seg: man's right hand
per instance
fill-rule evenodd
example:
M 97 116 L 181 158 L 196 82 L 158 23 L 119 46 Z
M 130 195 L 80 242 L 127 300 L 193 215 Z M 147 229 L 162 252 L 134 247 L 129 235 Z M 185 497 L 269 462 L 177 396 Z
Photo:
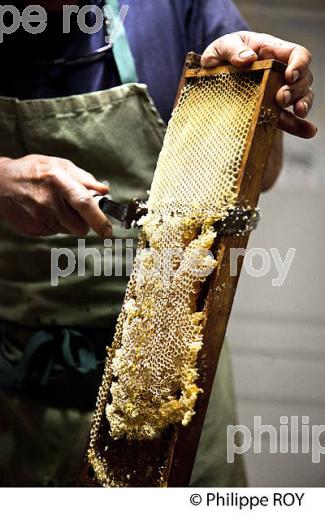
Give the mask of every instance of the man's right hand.
M 78 236 L 85 236 L 92 227 L 100 237 L 107 238 L 111 236 L 112 228 L 111 224 L 100 210 L 89 189 L 104 195 L 108 192 L 107 186 L 97 181 L 92 175 L 78 167 L 68 160 L 42 155 L 28 155 L 18 159 L 0 158 L 0 216 L 6 220 L 19 232 L 31 236 L 47 236 L 62 233 L 72 234 Z

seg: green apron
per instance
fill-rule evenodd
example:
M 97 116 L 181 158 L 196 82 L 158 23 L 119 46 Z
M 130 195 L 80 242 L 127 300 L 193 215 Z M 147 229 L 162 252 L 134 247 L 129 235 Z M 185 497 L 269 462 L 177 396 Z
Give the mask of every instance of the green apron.
M 150 185 L 164 137 L 165 127 L 144 85 L 138 84 L 134 64 L 125 33 L 123 30 L 114 44 L 114 56 L 123 84 L 115 88 L 99 92 L 62 98 L 21 101 L 10 98 L 0 98 L 0 155 L 16 158 L 29 154 L 43 154 L 69 159 L 101 180 L 109 180 L 114 200 L 129 200 L 135 197 L 144 198 Z M 79 277 L 76 272 L 66 278 L 60 279 L 57 288 L 50 285 L 50 257 L 52 248 L 69 248 L 77 254 L 77 238 L 64 235 L 42 238 L 31 238 L 20 235 L 2 220 L 0 227 L 0 319 L 4 330 L 2 341 L 6 339 L 6 329 L 10 330 L 12 339 L 15 328 L 29 329 L 33 345 L 28 345 L 29 353 L 47 344 L 41 342 L 35 346 L 35 333 L 42 327 L 47 335 L 49 330 L 68 330 L 82 328 L 107 339 L 99 341 L 102 355 L 105 343 L 110 341 L 114 322 L 119 311 L 128 277 L 95 277 L 93 262 L 88 258 L 85 276 Z M 91 413 L 75 405 L 61 405 L 38 402 L 18 393 L 9 391 L 0 393 L 0 485 L 74 485 L 90 426 Z M 226 351 L 219 369 L 193 474 L 192 486 L 244 485 L 242 467 L 239 463 L 231 465 L 226 463 L 226 425 L 236 422 L 228 360 Z M 95 247 L 103 253 L 105 248 L 102 240 L 92 233 L 86 239 L 85 247 Z M 25 352 L 11 341 L 11 361 L 21 362 Z M 135 238 L 135 233 L 114 226 L 114 238 Z M 71 353 L 63 341 L 63 357 L 71 359 Z M 106 1 L 117 11 L 118 0 Z M 81 388 L 83 379 L 78 379 L 74 387 Z M 83 348 L 83 358 L 87 353 L 89 359 L 89 349 Z M 67 471 L 67 459 L 71 468 Z M 78 333 L 73 331 L 75 341 Z

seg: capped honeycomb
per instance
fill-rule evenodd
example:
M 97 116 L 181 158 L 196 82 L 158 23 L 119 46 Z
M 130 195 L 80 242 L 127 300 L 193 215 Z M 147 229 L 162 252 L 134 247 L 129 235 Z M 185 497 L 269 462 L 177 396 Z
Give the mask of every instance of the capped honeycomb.
M 148 215 L 142 219 L 142 230 L 134 266 L 119 319 L 113 344 L 109 349 L 103 381 L 99 394 L 91 432 L 88 457 L 101 484 L 109 486 L 126 484 L 117 480 L 110 466 L 110 445 L 122 439 L 141 442 L 158 439 L 169 426 L 177 424 L 187 425 L 195 412 L 195 404 L 201 389 L 198 383 L 197 356 L 203 344 L 203 331 L 206 319 L 205 308 L 198 308 L 198 298 L 202 285 L 219 264 L 212 254 L 217 235 L 214 225 L 217 221 L 224 219 L 237 202 L 238 182 L 249 131 L 258 101 L 263 71 L 250 71 L 241 73 L 229 72 L 188 80 L 170 121 L 151 187 L 148 203 Z M 110 442 L 103 448 L 105 434 Z

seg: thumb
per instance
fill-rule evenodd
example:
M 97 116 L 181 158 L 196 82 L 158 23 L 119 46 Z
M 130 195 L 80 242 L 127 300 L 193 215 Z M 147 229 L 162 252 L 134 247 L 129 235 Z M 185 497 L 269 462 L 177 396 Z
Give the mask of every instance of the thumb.
M 223 36 L 210 44 L 202 55 L 201 62 L 202 67 L 216 67 L 227 62 L 237 67 L 244 67 L 250 65 L 258 59 L 256 52 L 245 43 L 239 33 L 234 33 Z

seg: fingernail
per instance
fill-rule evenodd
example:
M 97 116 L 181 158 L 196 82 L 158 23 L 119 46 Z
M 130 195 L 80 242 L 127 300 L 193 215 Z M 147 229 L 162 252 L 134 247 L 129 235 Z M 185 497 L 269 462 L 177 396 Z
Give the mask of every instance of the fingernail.
M 251 57 L 256 56 L 256 54 L 253 50 L 249 49 L 239 52 L 238 58 L 243 59 L 243 60 Z
M 309 107 L 307 102 L 305 100 L 303 103 L 304 109 L 304 113 L 307 115 L 309 111 Z
M 296 82 L 300 76 L 300 71 L 298 69 L 294 69 L 292 73 L 292 76 L 293 82 Z
M 205 58 L 204 62 L 204 66 L 207 67 L 211 66 L 216 64 L 216 58 L 214 57 L 208 57 L 206 58 Z
M 289 105 L 291 101 L 292 96 L 290 91 L 289 90 L 285 90 L 283 94 L 284 103 L 287 105 Z
M 105 238 L 110 238 L 112 234 L 112 227 L 109 223 L 105 230 Z
M 99 233 L 101 237 L 106 238 L 110 238 L 112 233 L 112 227 L 109 221 L 107 221 L 102 225 L 100 230 Z

